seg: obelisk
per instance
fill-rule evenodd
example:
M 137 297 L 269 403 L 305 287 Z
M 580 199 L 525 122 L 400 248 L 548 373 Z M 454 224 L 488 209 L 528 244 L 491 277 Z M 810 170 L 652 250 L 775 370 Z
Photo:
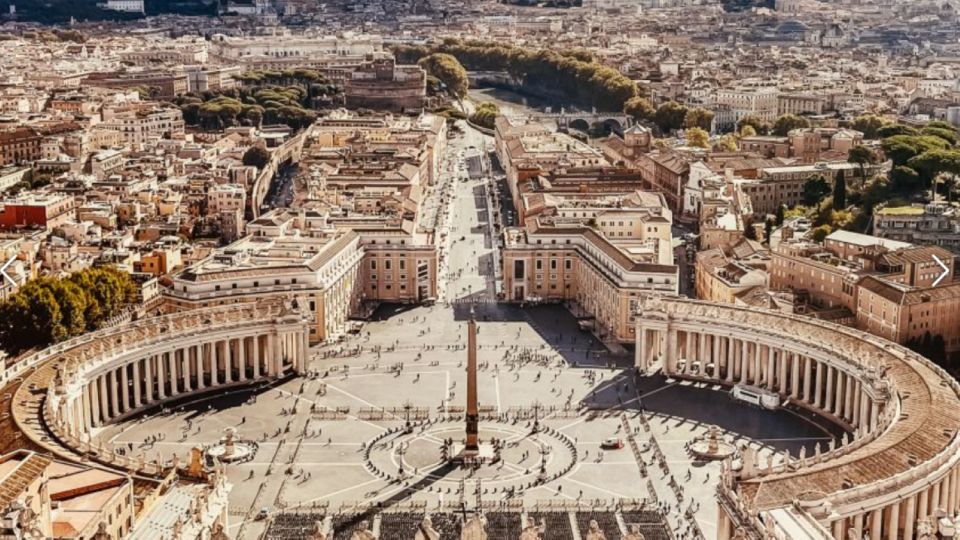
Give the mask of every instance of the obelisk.
M 467 347 L 468 351 L 467 372 L 467 398 L 465 419 L 466 423 L 466 436 L 464 454 L 468 455 L 475 455 L 479 453 L 478 426 L 477 374 L 477 350 L 476 337 L 477 327 L 471 308 L 471 315 L 468 325 Z

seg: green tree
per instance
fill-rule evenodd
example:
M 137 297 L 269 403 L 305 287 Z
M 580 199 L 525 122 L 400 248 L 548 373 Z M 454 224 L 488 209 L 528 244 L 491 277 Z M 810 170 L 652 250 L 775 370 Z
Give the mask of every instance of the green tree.
M 915 128 L 900 124 L 888 124 L 878 129 L 877 134 L 879 138 L 884 139 L 900 135 L 913 136 L 919 135 L 919 132 Z
M 766 218 L 764 225 L 764 234 L 765 241 L 768 245 L 771 238 L 775 223 L 773 218 Z
M 862 145 L 855 146 L 849 151 L 847 160 L 849 163 L 858 164 L 860 171 L 860 180 L 861 184 L 866 181 L 866 173 L 865 171 L 866 165 L 876 163 L 877 157 L 874 151 L 867 147 Z
M 472 123 L 488 129 L 494 129 L 496 117 L 500 115 L 499 107 L 494 102 L 484 102 L 477 106 L 477 107 L 469 119 Z
M 262 170 L 269 162 L 271 155 L 269 151 L 258 145 L 254 145 L 244 152 L 242 157 L 242 161 L 245 166 L 253 166 Z
M 698 108 L 688 109 L 685 115 L 684 122 L 684 127 L 689 128 L 697 127 L 709 132 L 712 127 L 712 123 L 715 116 L 713 112 L 706 109 L 697 107 Z
M 877 139 L 879 136 L 879 130 L 890 123 L 881 117 L 869 114 L 860 116 L 854 119 L 850 126 L 853 129 L 863 133 L 865 139 Z
M 811 232 L 811 238 L 816 242 L 823 242 L 828 235 L 833 231 L 830 225 L 825 224 L 814 228 Z
M 846 182 L 845 175 L 843 170 L 839 170 L 834 180 L 832 205 L 835 210 L 841 210 L 845 209 L 847 205 L 846 200 Z
M 672 101 L 668 101 L 660 106 L 656 111 L 654 117 L 654 122 L 664 134 L 683 128 L 688 109 L 679 103 Z
M 753 129 L 753 135 L 760 134 L 766 134 L 770 128 L 769 124 L 756 115 L 745 115 L 738 122 L 738 128 L 743 136 L 749 136 L 744 133 L 744 128 L 748 126 Z
M 791 130 L 811 127 L 808 119 L 806 118 L 790 114 L 785 114 L 776 119 L 773 129 L 774 134 L 780 136 L 786 136 Z
M 466 69 L 463 66 L 455 57 L 449 54 L 441 53 L 434 53 L 424 58 L 420 59 L 418 63 L 428 74 L 437 78 L 446 86 L 448 92 L 457 99 L 461 99 L 466 96 L 469 85 L 469 81 Z
M 709 134 L 704 130 L 698 127 L 692 127 L 694 128 L 687 129 L 685 134 L 686 138 L 686 142 L 688 146 L 703 148 L 709 148 Z
M 801 200 L 805 206 L 818 206 L 822 201 L 831 191 L 830 186 L 826 178 L 821 175 L 815 175 L 808 179 L 804 184 Z
M 757 131 L 753 126 L 748 124 L 749 125 L 743 125 L 740 129 L 740 137 L 752 137 L 757 135 Z
M 890 188 L 897 194 L 909 197 L 921 189 L 923 185 L 919 174 L 912 168 L 905 166 L 896 166 L 891 170 L 890 177 Z
M 937 127 L 932 127 L 928 125 L 921 130 L 921 134 L 940 138 L 947 142 L 951 146 L 955 146 L 958 141 L 957 131 L 954 129 L 948 129 Z
M 626 101 L 623 108 L 623 112 L 638 121 L 649 121 L 653 119 L 656 111 L 648 99 L 638 96 Z
M 777 207 L 775 218 L 775 224 L 780 227 L 784 222 L 786 210 L 786 206 L 782 204 Z
M 737 137 L 731 133 L 727 133 L 720 137 L 714 146 L 714 150 L 720 152 L 736 152 L 738 149 Z
M 893 135 L 882 140 L 881 146 L 885 155 L 893 161 L 894 166 L 906 165 L 907 162 L 914 157 L 931 150 L 946 149 L 949 147 L 949 143 L 943 139 L 938 137 L 926 135 Z

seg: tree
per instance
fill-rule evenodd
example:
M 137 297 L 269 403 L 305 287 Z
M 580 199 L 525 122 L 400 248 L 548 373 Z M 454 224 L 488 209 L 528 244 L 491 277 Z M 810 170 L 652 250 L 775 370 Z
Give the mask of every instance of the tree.
M 751 125 L 743 125 L 740 131 L 740 137 L 752 137 L 757 135 L 756 129 Z
M 843 170 L 839 170 L 834 180 L 832 205 L 835 210 L 842 210 L 846 208 L 846 182 Z
M 774 218 L 766 218 L 764 226 L 764 233 L 765 243 L 769 244 L 772 234 L 774 227 Z
M 958 141 L 957 131 L 954 129 L 948 129 L 937 127 L 932 127 L 928 125 L 921 130 L 921 134 L 931 136 L 938 137 L 949 143 L 950 146 L 955 146 Z
M 446 86 L 448 92 L 457 99 L 461 99 L 466 96 L 469 85 L 469 81 L 466 69 L 463 66 L 454 56 L 444 53 L 434 53 L 424 58 L 420 59 L 418 63 L 428 74 L 437 78 Z
M 623 108 L 623 113 L 632 117 L 637 121 L 649 121 L 653 119 L 656 111 L 648 99 L 638 96 L 626 101 Z
M 791 130 L 806 128 L 810 127 L 810 121 L 806 118 L 790 114 L 786 114 L 779 117 L 775 122 L 773 129 L 774 134 L 780 136 L 787 136 Z
M 694 127 L 686 130 L 686 142 L 689 147 L 709 148 L 709 134 L 704 130 L 698 127 Z
M 745 221 L 744 226 L 744 235 L 746 239 L 753 240 L 758 240 L 757 233 L 756 229 L 751 221 Z
M 817 227 L 811 230 L 811 238 L 816 242 L 823 242 L 828 235 L 833 231 L 830 225 L 825 224 Z
M 780 227 L 784 222 L 786 210 L 786 206 L 782 204 L 777 207 L 775 218 L 775 224 Z
M 472 123 L 488 129 L 494 129 L 496 117 L 500 115 L 499 107 L 494 102 L 484 102 L 477 106 L 477 107 L 469 119 Z
M 922 188 L 922 183 L 919 174 L 912 168 L 905 166 L 895 166 L 890 173 L 890 188 L 896 193 L 903 196 L 911 196 Z
M 760 134 L 764 134 L 768 132 L 770 128 L 769 124 L 756 115 L 746 115 L 740 119 L 738 123 L 738 127 L 742 135 L 746 136 L 748 135 L 743 135 L 743 131 L 746 126 L 753 128 L 753 135 Z
M 885 155 L 893 161 L 894 166 L 906 165 L 907 162 L 914 157 L 930 150 L 941 149 L 948 149 L 949 143 L 943 139 L 938 137 L 927 135 L 893 135 L 882 140 L 881 146 Z
M 806 206 L 819 206 L 825 196 L 831 192 L 831 188 L 826 179 L 821 175 L 817 175 L 810 178 L 804 183 L 802 197 L 803 204 Z
M 869 114 L 860 116 L 854 119 L 850 126 L 853 129 L 862 132 L 865 139 L 877 139 L 879 136 L 879 130 L 890 123 L 888 121 L 878 116 Z
M 669 133 L 683 127 L 688 109 L 682 105 L 673 101 L 669 101 L 660 106 L 656 111 L 654 117 L 654 122 L 660 129 L 664 133 Z
M 878 129 L 877 134 L 879 138 L 885 139 L 891 137 L 900 135 L 915 136 L 920 133 L 914 128 L 900 124 L 888 124 Z
M 929 150 L 919 155 L 912 158 L 907 162 L 907 166 L 919 173 L 920 180 L 924 186 L 929 185 L 934 189 L 934 183 L 939 175 L 944 174 L 948 174 L 953 177 L 960 174 L 960 151 L 950 150 L 934 150 Z
M 257 145 L 252 146 L 243 154 L 242 161 L 245 166 L 253 166 L 262 170 L 269 162 L 271 155 L 269 151 L 262 147 Z
M 863 145 L 858 145 L 850 149 L 847 160 L 849 163 L 858 164 L 860 171 L 860 179 L 861 185 L 866 180 L 865 165 L 876 163 L 877 157 L 873 150 Z
M 738 149 L 737 137 L 731 132 L 720 137 L 714 146 L 714 150 L 720 152 L 736 152 Z
M 0 304 L 0 343 L 3 349 L 12 354 L 36 347 L 45 346 L 98 328 L 111 317 L 121 312 L 124 307 L 135 299 L 136 288 L 127 273 L 111 268 L 89 268 L 63 279 L 41 278 L 30 282 Z
M 714 112 L 698 107 L 687 110 L 684 120 L 684 127 L 689 128 L 698 127 L 708 132 L 711 130 L 714 117 Z

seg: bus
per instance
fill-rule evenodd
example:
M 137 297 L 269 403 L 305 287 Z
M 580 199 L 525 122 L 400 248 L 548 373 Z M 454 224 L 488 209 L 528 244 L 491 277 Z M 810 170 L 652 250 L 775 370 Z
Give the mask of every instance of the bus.
M 738 384 L 734 386 L 731 392 L 731 396 L 737 400 L 770 410 L 777 410 L 781 405 L 780 397 L 777 393 L 751 386 Z

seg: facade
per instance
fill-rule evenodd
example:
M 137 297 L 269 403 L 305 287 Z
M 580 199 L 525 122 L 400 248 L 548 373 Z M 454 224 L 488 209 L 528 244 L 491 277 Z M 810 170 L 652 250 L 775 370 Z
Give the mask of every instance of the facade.
M 71 196 L 59 194 L 29 196 L 0 201 L 0 229 L 39 228 L 52 229 L 69 218 L 74 208 L 74 201 Z
M 892 207 L 877 209 L 874 214 L 873 233 L 880 237 L 898 241 L 920 244 L 940 246 L 951 251 L 955 254 L 960 254 L 960 211 L 954 206 L 941 202 L 928 204 L 924 206 Z
M 960 384 L 945 371 L 912 351 L 871 334 L 814 319 L 770 311 L 651 295 L 638 302 L 636 365 L 643 372 L 659 367 L 669 376 L 728 387 L 739 385 L 759 389 L 806 411 L 835 423 L 845 431 L 840 443 L 802 449 L 798 456 L 778 452 L 764 462 L 752 448 L 744 449 L 741 468 L 735 470 L 729 460 L 724 464 L 718 499 L 720 510 L 718 538 L 828 538 L 913 538 L 921 523 L 932 524 L 942 513 L 953 516 L 960 508 L 960 440 L 955 433 L 955 417 L 960 411 Z
M 27 127 L 20 127 L 0 132 L 0 166 L 12 165 L 32 162 L 42 157 L 41 143 L 43 138 L 37 130 Z
M 525 228 L 506 228 L 503 255 L 503 294 L 509 302 L 562 302 L 577 306 L 573 311 L 586 313 L 593 330 L 605 339 L 622 343 L 633 342 L 633 314 L 638 297 L 648 291 L 677 292 L 679 285 L 678 269 L 674 264 L 671 242 L 671 215 L 661 195 L 639 192 L 615 205 L 596 194 L 591 204 L 585 200 L 567 201 L 528 219 Z
M 402 111 L 420 109 L 426 104 L 426 72 L 418 65 L 397 65 L 392 57 L 382 57 L 363 62 L 351 72 L 343 87 L 347 106 L 353 108 L 367 108 L 377 110 Z
M 150 109 L 133 108 L 112 110 L 104 110 L 102 128 L 119 132 L 126 144 L 141 146 L 149 140 L 183 135 L 185 126 L 180 110 L 176 108 L 164 108 L 159 107 Z

